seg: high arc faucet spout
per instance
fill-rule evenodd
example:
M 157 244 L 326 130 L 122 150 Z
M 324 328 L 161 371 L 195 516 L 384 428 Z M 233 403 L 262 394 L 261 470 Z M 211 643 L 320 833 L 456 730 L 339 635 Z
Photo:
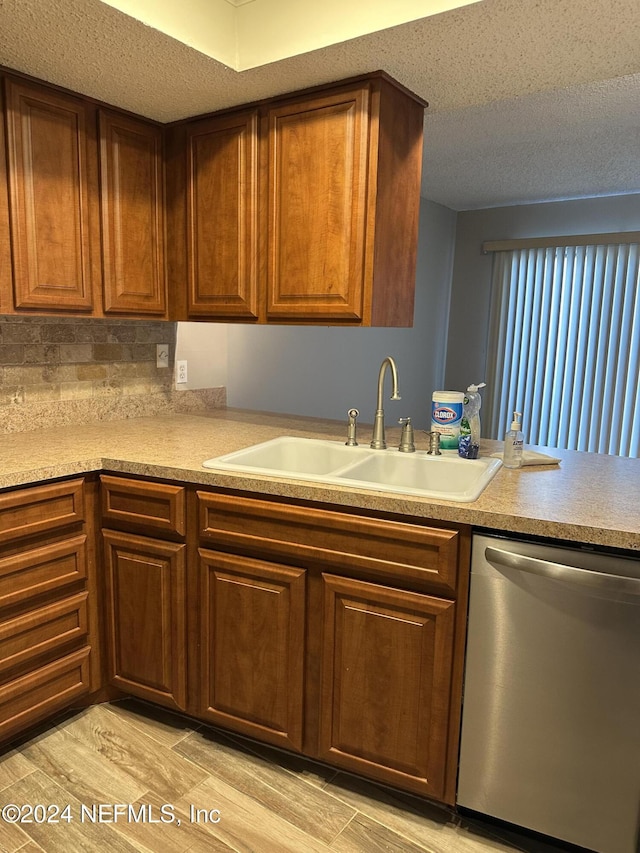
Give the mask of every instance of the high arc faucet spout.
M 389 356 L 384 359 L 381 365 L 378 378 L 377 402 L 372 439 L 370 445 L 371 449 L 386 449 L 383 400 L 384 386 L 384 381 L 387 368 L 391 370 L 392 384 L 392 389 L 391 400 L 401 400 L 398 390 L 398 374 L 396 365 L 394 359 Z

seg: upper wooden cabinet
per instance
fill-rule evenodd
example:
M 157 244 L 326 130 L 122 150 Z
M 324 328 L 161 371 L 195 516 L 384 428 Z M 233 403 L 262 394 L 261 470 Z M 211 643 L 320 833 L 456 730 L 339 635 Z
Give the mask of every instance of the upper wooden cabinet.
M 273 106 L 268 110 L 267 277 L 267 319 L 300 322 L 324 320 L 378 326 L 411 326 L 413 315 L 424 105 L 381 76 L 360 83 Z
M 9 211 L 7 177 L 7 166 L 4 121 L 0 120 L 0 313 L 9 313 L 13 307 L 12 288 L 12 278 L 11 247 L 9 225 Z M 4 98 L 1 85 L 0 88 L 0 116 L 4 116 Z
M 94 291 L 99 279 L 99 259 L 100 245 L 97 209 L 97 153 L 95 127 L 95 107 L 87 101 L 43 87 L 7 78 L 6 83 L 7 147 L 13 276 L 13 300 L 15 309 L 32 309 L 49 312 L 92 312 L 95 300 Z
M 353 82 L 258 104 L 255 110 L 228 113 L 172 129 L 174 205 L 172 213 L 173 288 L 178 289 L 180 278 L 189 275 L 189 299 L 182 307 L 183 317 L 298 323 L 329 323 L 376 326 L 405 326 L 412 325 L 415 281 L 424 104 L 385 76 L 379 73 Z M 182 178 L 187 189 L 180 199 Z M 186 240 L 179 238 L 186 227 Z M 179 153 L 186 146 L 186 158 Z
M 104 310 L 106 314 L 119 313 L 162 316 L 166 314 L 166 288 L 164 254 L 163 130 L 161 126 L 112 112 L 101 110 L 99 115 L 101 191 L 100 195 L 103 250 Z
M 166 127 L 14 75 L 5 77 L 6 137 L 0 127 L 0 312 L 220 320 L 271 323 L 378 326 L 411 326 L 413 321 L 424 103 L 379 71 L 360 78 L 268 100 Z
M 0 306 L 2 313 L 53 313 L 167 318 L 165 259 L 163 126 L 114 111 L 100 110 L 90 101 L 42 85 L 6 77 L 6 144 L 0 136 Z
M 185 142 L 187 161 L 187 278 L 188 314 L 192 317 L 209 317 L 213 315 L 228 318 L 258 320 L 257 268 L 258 264 L 257 191 L 258 181 L 257 110 L 197 122 L 187 128 Z

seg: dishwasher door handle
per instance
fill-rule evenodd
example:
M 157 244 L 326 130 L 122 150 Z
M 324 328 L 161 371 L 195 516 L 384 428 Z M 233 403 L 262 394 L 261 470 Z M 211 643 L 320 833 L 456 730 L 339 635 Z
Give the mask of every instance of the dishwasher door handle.
M 571 583 L 587 588 L 595 592 L 600 592 L 604 595 L 612 593 L 633 603 L 640 604 L 640 578 L 636 578 L 604 573 L 566 565 L 507 551 L 492 547 L 486 547 L 485 554 L 487 561 L 495 565 L 526 572 L 548 578 Z

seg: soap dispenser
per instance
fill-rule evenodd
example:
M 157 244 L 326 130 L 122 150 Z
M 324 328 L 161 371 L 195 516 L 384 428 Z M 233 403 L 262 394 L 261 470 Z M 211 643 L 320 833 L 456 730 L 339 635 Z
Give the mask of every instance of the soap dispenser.
M 461 426 L 461 434 L 467 434 L 471 436 L 471 444 L 479 446 L 481 429 L 479 412 L 481 407 L 482 399 L 479 392 L 481 388 L 486 387 L 486 383 L 482 382 L 477 384 L 472 384 L 468 387 L 464 397 L 463 412 L 463 416 Z
M 479 413 L 482 400 L 479 392 L 481 388 L 486 387 L 484 382 L 477 384 L 473 384 L 468 387 L 464 397 L 458 452 L 461 457 L 469 459 L 474 459 L 478 457 L 480 444 L 480 420 Z
M 521 423 L 522 413 L 514 412 L 510 430 L 505 435 L 503 458 L 503 464 L 508 468 L 518 468 L 522 467 L 523 461 L 524 439 L 521 429 Z

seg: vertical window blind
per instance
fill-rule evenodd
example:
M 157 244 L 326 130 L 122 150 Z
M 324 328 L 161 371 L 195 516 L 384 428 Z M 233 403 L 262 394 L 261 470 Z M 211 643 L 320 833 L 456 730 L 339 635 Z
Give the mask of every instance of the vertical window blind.
M 523 413 L 523 428 L 527 443 L 633 457 L 640 456 L 640 262 L 638 242 L 613 244 L 548 246 L 533 246 L 495 252 L 489 349 L 487 417 L 491 437 L 502 438 L 515 410 Z

